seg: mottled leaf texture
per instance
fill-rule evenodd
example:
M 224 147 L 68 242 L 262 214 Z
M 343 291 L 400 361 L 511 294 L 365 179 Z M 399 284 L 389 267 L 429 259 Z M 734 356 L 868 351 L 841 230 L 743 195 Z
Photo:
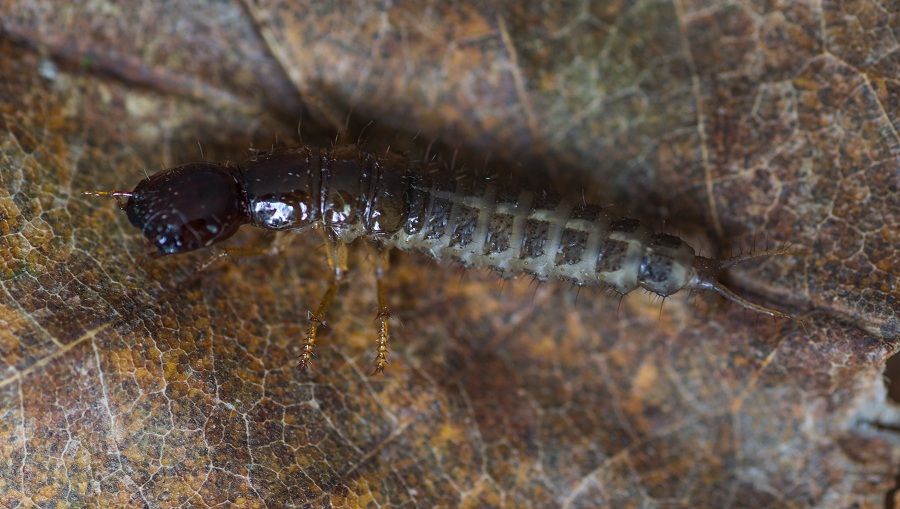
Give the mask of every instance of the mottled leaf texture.
M 850 508 L 895 507 L 900 415 L 887 397 L 882 372 L 900 337 L 900 135 L 900 5 L 889 2 L 616 2 L 211 2 L 44 2 L 4 1 L 0 26 L 0 507 L 447 507 Z M 238 259 L 198 272 L 210 252 L 150 260 L 141 237 L 113 201 L 82 196 L 84 190 L 129 189 L 147 172 L 195 159 L 241 159 L 253 147 L 287 146 L 316 138 L 332 140 L 349 115 L 350 140 L 361 138 L 370 150 L 407 150 L 419 158 L 431 147 L 488 175 L 501 169 L 630 210 L 712 254 L 790 245 L 793 253 L 734 268 L 728 284 L 753 300 L 805 317 L 804 323 L 761 316 L 706 296 L 609 298 L 602 290 L 497 279 L 402 253 L 394 255 L 388 285 L 395 320 L 387 374 L 373 377 L 376 299 L 372 260 L 359 249 L 308 373 L 295 368 L 306 317 L 326 288 L 327 266 L 316 235 L 297 237 L 279 256 Z M 263 245 L 272 239 L 248 230 L 234 244 Z

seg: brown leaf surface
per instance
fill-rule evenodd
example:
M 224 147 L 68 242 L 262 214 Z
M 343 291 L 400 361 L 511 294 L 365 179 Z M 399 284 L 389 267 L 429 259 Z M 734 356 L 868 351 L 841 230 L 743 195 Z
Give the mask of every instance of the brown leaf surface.
M 596 507 L 878 507 L 890 503 L 898 465 L 897 411 L 885 396 L 881 370 L 898 341 L 899 208 L 897 7 L 870 3 L 787 3 L 777 12 L 757 3 L 586 2 L 560 9 L 553 4 L 397 3 L 393 5 L 321 2 L 287 4 L 245 3 L 92 4 L 90 9 L 7 2 L 0 17 L 0 314 L 3 372 L 0 381 L 0 503 L 5 507 L 345 506 Z M 372 378 L 375 294 L 371 265 L 362 255 L 336 304 L 311 373 L 294 368 L 306 313 L 324 292 L 326 267 L 316 239 L 298 238 L 282 257 L 242 260 L 197 275 L 204 253 L 147 261 L 140 236 L 113 203 L 80 196 L 82 190 L 130 188 L 148 171 L 203 156 L 213 160 L 242 157 L 248 148 L 293 139 L 304 106 L 304 131 L 330 138 L 351 108 L 355 125 L 371 122 L 367 144 L 407 143 L 421 154 L 433 139 L 468 160 L 540 176 L 565 189 L 585 189 L 645 217 L 668 217 L 667 228 L 685 232 L 703 250 L 790 243 L 797 253 L 734 269 L 730 285 L 759 301 L 807 316 L 805 324 L 766 319 L 710 299 L 674 297 L 661 304 L 636 293 L 619 302 L 596 290 L 512 282 L 503 287 L 487 274 L 465 273 L 406 254 L 395 257 L 389 295 L 396 316 L 389 373 Z M 235 242 L 260 243 L 257 233 L 245 231 Z

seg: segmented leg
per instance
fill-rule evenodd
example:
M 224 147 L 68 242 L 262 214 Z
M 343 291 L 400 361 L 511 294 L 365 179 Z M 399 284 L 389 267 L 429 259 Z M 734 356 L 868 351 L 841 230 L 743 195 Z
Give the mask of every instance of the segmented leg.
M 274 238 L 267 245 L 259 246 L 234 246 L 222 247 L 214 251 L 209 258 L 198 263 L 196 267 L 198 272 L 204 272 L 221 261 L 226 261 L 230 259 L 247 258 L 261 256 L 275 256 L 284 250 L 292 239 L 286 232 L 276 232 Z M 163 255 L 154 255 L 157 257 Z
M 315 310 L 309 317 L 306 334 L 299 361 L 299 369 L 305 369 L 310 365 L 315 345 L 318 330 L 324 322 L 327 313 L 332 303 L 341 281 L 347 269 L 347 248 L 345 243 L 335 238 L 328 231 L 324 233 L 326 252 L 329 265 L 332 270 L 328 289 Z
M 385 275 L 388 269 L 389 263 L 389 249 L 382 249 L 376 253 L 376 276 L 378 311 L 376 317 L 378 332 L 376 346 L 375 369 L 373 374 L 382 373 L 387 364 L 388 343 L 389 331 L 388 322 L 391 316 L 387 304 L 386 291 L 384 283 Z

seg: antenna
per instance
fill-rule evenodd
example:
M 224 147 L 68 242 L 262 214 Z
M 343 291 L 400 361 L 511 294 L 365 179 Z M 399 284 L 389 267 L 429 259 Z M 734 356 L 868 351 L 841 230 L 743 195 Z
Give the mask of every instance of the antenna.
M 122 198 L 130 198 L 134 196 L 134 192 L 113 190 L 114 191 L 88 191 L 82 192 L 82 195 L 88 196 L 99 197 L 107 197 L 105 196 L 113 197 L 117 202 L 119 207 L 123 209 L 126 208 Z

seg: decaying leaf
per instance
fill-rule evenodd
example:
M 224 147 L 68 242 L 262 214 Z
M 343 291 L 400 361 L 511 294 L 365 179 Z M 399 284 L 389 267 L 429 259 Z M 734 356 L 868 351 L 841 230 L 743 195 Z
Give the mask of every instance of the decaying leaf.
M 886 399 L 881 370 L 898 342 L 900 210 L 897 20 L 890 7 L 873 4 L 664 3 L 583 2 L 572 6 L 399 2 L 391 5 L 246 2 L 233 4 L 190 2 L 164 7 L 7 4 L 0 20 L 0 341 L 3 363 L 0 384 L 0 505 L 7 507 L 403 506 L 540 507 L 891 507 L 899 457 L 897 408 Z M 420 157 L 432 144 L 469 165 L 508 171 L 608 201 L 688 236 L 707 252 L 791 244 L 796 253 L 733 270 L 730 284 L 742 293 L 804 317 L 804 323 L 760 317 L 709 298 L 611 299 L 601 291 L 497 280 L 402 254 L 393 259 L 389 293 L 396 320 L 388 374 L 372 378 L 375 298 L 372 264 L 361 252 L 337 302 L 311 372 L 295 369 L 307 313 L 325 290 L 327 267 L 317 238 L 299 238 L 278 257 L 241 259 L 197 273 L 209 253 L 149 260 L 141 237 L 114 203 L 82 196 L 82 191 L 131 188 L 145 173 L 189 160 L 241 158 L 254 147 L 299 143 L 316 139 L 334 139 L 350 112 L 350 132 L 369 147 L 408 150 Z M 270 241 L 250 230 L 234 240 L 240 245 Z

